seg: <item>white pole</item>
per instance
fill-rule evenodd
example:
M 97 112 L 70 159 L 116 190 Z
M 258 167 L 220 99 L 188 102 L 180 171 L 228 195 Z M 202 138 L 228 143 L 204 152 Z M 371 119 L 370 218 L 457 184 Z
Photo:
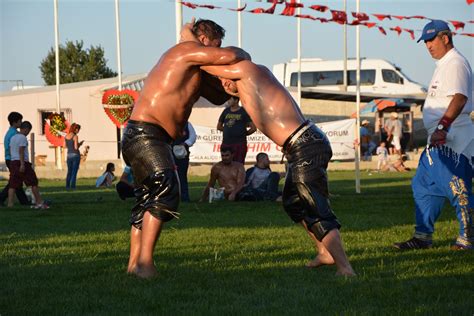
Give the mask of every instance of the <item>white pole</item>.
M 117 58 L 118 80 L 118 87 L 121 92 L 122 89 L 122 76 L 121 57 L 121 53 L 120 32 L 120 19 L 119 4 L 119 0 L 115 0 L 115 16 L 116 38 L 116 44 Z M 121 124 L 120 129 L 120 139 L 123 132 L 123 127 Z M 121 149 L 121 145 L 118 153 L 118 157 L 121 157 L 120 153 Z M 122 167 L 125 167 L 125 164 L 122 158 Z
M 343 75 L 343 79 L 344 91 L 347 91 L 348 80 L 347 79 L 347 57 L 348 59 L 347 52 L 347 24 L 344 24 L 343 29 L 343 37 L 344 57 L 343 68 L 344 70 Z M 347 12 L 347 9 L 346 4 L 347 0 L 344 0 L 344 12 L 348 13 Z
M 56 80 L 56 109 L 57 113 L 61 114 L 60 101 L 60 82 L 59 59 L 59 41 L 58 18 L 58 0 L 54 0 L 54 21 L 55 43 L 55 58 Z M 55 155 L 56 169 L 62 170 L 61 147 L 56 145 L 55 150 Z
M 360 27 L 358 24 L 356 27 L 356 61 L 357 65 L 356 78 L 357 83 L 356 90 L 356 103 L 357 107 L 356 112 L 357 116 L 356 117 L 356 133 L 358 142 L 356 144 L 355 159 L 356 181 L 356 193 L 361 193 L 360 180 L 360 120 Z M 360 10 L 360 0 L 357 0 L 357 6 L 356 10 L 358 14 Z
M 182 12 L 182 6 L 180 1 L 178 0 L 176 0 L 175 3 L 175 11 L 176 29 L 176 43 L 179 43 L 180 39 L 180 34 L 182 26 L 182 19 L 183 21 Z
M 298 80 L 297 91 L 298 99 L 297 97 L 298 104 L 301 108 L 301 18 L 297 17 L 297 53 L 298 73 Z M 301 14 L 301 9 L 299 6 L 297 9 L 297 15 Z
M 237 15 L 238 19 L 238 47 L 241 48 L 242 46 L 242 18 L 241 11 L 238 11 Z M 241 6 L 241 0 L 238 0 L 238 4 L 237 7 L 240 8 Z
M 122 90 L 122 78 L 121 59 L 121 54 L 120 33 L 120 23 L 119 4 L 119 0 L 115 0 L 115 11 L 116 41 L 117 58 L 118 78 L 119 90 Z

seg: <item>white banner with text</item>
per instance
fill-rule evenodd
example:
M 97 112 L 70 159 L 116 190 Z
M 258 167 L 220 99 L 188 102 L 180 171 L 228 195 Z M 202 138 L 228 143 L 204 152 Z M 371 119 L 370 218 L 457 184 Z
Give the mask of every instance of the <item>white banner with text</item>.
M 354 139 L 355 141 L 355 119 L 342 120 L 315 124 L 325 132 L 330 141 L 333 152 L 332 160 L 351 160 L 355 158 Z M 220 161 L 220 147 L 222 140 L 222 133 L 215 128 L 203 126 L 194 126 L 197 136 L 196 142 L 190 149 L 190 161 L 194 163 L 207 163 Z M 281 147 L 272 142 L 269 138 L 259 131 L 247 137 L 248 149 L 246 158 L 246 162 L 254 162 L 258 153 L 263 152 L 267 153 L 272 162 L 279 162 L 282 157 Z

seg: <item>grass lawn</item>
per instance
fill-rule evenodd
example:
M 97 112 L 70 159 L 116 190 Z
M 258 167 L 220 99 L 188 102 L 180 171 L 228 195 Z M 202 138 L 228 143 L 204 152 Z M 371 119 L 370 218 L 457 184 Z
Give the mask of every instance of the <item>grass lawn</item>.
M 474 252 L 453 251 L 448 248 L 457 235 L 458 224 L 453 209 L 447 206 L 437 223 L 433 249 L 421 251 L 398 252 L 389 245 L 410 238 L 413 230 L 414 216 L 410 180 L 413 174 L 362 174 L 362 195 L 354 194 L 353 172 L 331 172 L 329 176 L 333 207 L 343 226 L 341 230 L 347 252 L 358 277 L 349 279 L 336 277 L 334 266 L 310 270 L 303 267 L 315 254 L 312 243 L 300 226 L 292 224 L 279 203 L 262 202 L 220 203 L 190 203 L 180 205 L 181 218 L 166 225 L 156 249 L 155 260 L 160 276 L 151 280 L 141 280 L 126 275 L 129 236 L 128 215 L 133 201 L 120 201 L 114 190 L 98 190 L 93 187 L 94 179 L 81 179 L 75 192 L 65 192 L 62 181 L 42 180 L 40 186 L 44 197 L 54 201 L 49 211 L 35 211 L 20 206 L 10 209 L 0 207 L 0 315 L 127 314 L 292 314 L 436 314 L 474 315 Z M 193 177 L 190 182 L 191 198 L 197 200 L 206 181 L 204 177 Z

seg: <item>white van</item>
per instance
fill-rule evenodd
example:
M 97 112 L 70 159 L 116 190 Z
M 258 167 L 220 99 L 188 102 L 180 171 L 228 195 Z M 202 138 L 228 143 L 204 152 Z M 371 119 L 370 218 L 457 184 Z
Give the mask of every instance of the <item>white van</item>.
M 425 94 L 427 90 L 422 85 L 411 80 L 402 72 L 400 68 L 389 62 L 381 59 L 367 59 L 363 58 L 361 61 L 361 93 L 372 93 L 388 95 L 392 94 L 397 95 L 416 95 Z M 343 60 L 325 60 L 317 58 L 311 58 L 309 59 L 301 59 L 301 85 L 303 90 L 311 90 L 311 88 L 337 92 L 343 91 L 343 71 L 344 67 Z M 296 87 L 298 80 L 298 66 L 297 59 L 292 59 L 290 62 L 273 65 L 273 73 L 278 80 L 286 87 Z M 347 59 L 348 81 L 347 92 L 355 92 L 356 88 L 356 59 Z

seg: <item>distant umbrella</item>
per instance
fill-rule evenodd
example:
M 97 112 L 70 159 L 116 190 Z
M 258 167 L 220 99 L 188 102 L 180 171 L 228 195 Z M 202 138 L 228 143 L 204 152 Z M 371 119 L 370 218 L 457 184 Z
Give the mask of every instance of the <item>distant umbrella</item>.
M 369 102 L 364 106 L 362 108 L 360 112 L 361 116 L 363 114 L 373 113 L 378 111 L 382 111 L 387 108 L 391 107 L 404 108 L 409 108 L 410 104 L 405 102 L 404 99 L 396 98 L 386 98 L 384 99 L 375 99 Z M 354 113 L 350 116 L 355 117 L 356 113 Z

